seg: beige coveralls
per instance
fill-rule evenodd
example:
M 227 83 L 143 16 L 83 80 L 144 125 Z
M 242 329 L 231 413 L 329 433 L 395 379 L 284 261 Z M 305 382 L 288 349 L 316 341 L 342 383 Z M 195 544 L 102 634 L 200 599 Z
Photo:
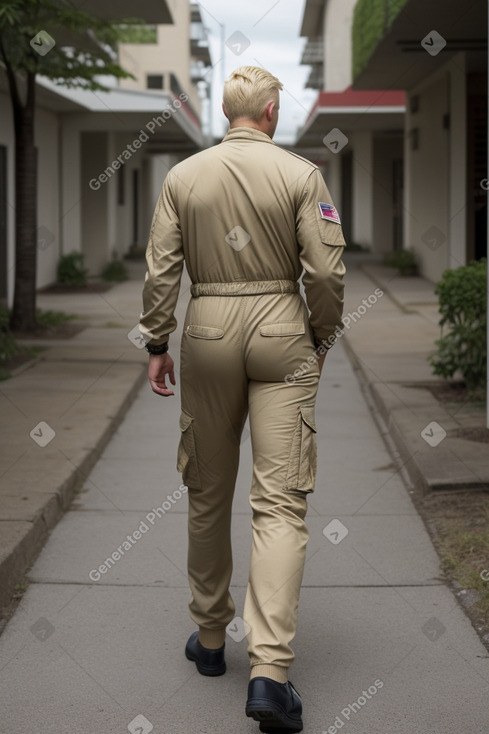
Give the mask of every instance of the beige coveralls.
M 222 142 L 179 163 L 167 175 L 154 213 L 149 240 L 140 329 L 155 344 L 163 343 L 176 326 L 174 315 L 184 259 L 193 285 L 185 319 L 181 347 L 181 434 L 177 466 L 188 488 L 189 504 L 188 574 L 191 591 L 190 616 L 198 625 L 213 631 L 223 629 L 236 615 L 229 589 L 232 567 L 230 524 L 242 429 L 249 413 L 254 468 L 250 499 L 253 512 L 253 541 L 249 580 L 243 616 L 250 629 L 247 639 L 251 665 L 262 663 L 288 667 L 294 656 L 289 644 L 295 634 L 299 597 L 308 533 L 305 521 L 307 492 L 313 492 L 316 470 L 315 401 L 319 378 L 317 360 L 306 361 L 314 354 L 314 340 L 327 340 L 341 324 L 343 301 L 343 237 L 340 223 L 323 217 L 319 203 L 331 204 L 331 197 L 317 166 L 278 147 L 267 134 L 255 129 L 240 127 L 229 130 Z M 305 269 L 303 280 L 310 316 L 296 284 Z

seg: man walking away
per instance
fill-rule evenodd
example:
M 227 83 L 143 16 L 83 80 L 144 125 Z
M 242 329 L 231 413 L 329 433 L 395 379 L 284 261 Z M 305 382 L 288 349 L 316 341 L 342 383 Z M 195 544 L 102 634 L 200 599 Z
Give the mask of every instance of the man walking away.
M 184 260 L 192 283 L 181 343 L 181 436 L 176 464 L 188 488 L 189 506 L 188 578 L 191 591 L 190 616 L 198 627 L 187 642 L 185 653 L 202 675 L 219 676 L 227 670 L 224 656 L 226 627 L 236 615 L 229 589 L 232 570 L 230 524 L 242 429 L 249 414 L 253 460 L 251 495 L 253 544 L 243 617 L 251 669 L 245 714 L 260 722 L 261 732 L 300 732 L 302 728 L 302 701 L 287 677 L 294 655 L 290 645 L 296 631 L 299 596 L 308 537 L 305 520 L 308 493 L 314 491 L 316 472 L 315 402 L 320 374 L 326 353 L 341 322 L 345 268 L 341 258 L 345 243 L 338 215 L 317 166 L 278 147 L 272 140 L 278 122 L 281 81 L 259 67 L 242 67 L 235 70 L 225 84 L 222 108 L 231 125 L 222 142 L 181 162 L 169 171 L 155 209 L 147 251 L 147 264 L 140 329 L 148 343 L 150 385 L 161 396 L 174 395 L 168 382 L 175 386 L 174 364 L 168 352 L 169 335 L 177 328 L 174 315 Z M 298 280 L 304 270 L 303 279 L 308 308 L 300 294 Z

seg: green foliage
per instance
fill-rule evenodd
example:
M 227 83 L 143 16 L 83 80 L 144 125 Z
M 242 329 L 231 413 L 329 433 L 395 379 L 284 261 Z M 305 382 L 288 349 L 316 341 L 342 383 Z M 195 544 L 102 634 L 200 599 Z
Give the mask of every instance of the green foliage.
M 86 285 L 86 276 L 88 271 L 83 267 L 84 257 L 83 253 L 75 252 L 68 253 L 70 254 L 62 255 L 59 259 L 57 269 L 57 282 L 64 285 L 73 286 Z
M 469 390 L 475 390 L 482 387 L 486 381 L 487 365 L 487 261 L 483 259 L 452 270 L 445 270 L 434 292 L 439 296 L 440 325 L 449 327 L 448 333 L 435 342 L 438 351 L 430 359 L 430 363 L 434 368 L 434 374 L 450 379 L 460 369 Z
M 157 27 L 148 25 L 132 25 L 130 26 L 121 26 L 120 31 L 120 42 L 124 43 L 139 44 L 157 44 Z
M 77 318 L 76 314 L 70 314 L 60 311 L 44 310 L 37 308 L 36 311 L 36 321 L 39 326 L 43 328 L 54 327 L 69 320 Z
M 388 31 L 394 20 L 408 0 L 358 0 L 354 12 L 352 30 L 353 62 L 353 79 L 360 75 L 366 66 L 377 45 Z
M 0 7 L 0 42 L 1 58 L 8 71 L 24 76 L 40 74 L 50 79 L 56 84 L 71 88 L 84 88 L 95 91 L 108 89 L 95 78 L 103 74 L 121 78 L 134 77 L 122 69 L 117 62 L 117 45 L 121 37 L 121 24 L 128 26 L 142 22 L 135 19 L 123 19 L 116 24 L 91 15 L 76 7 L 68 0 L 2 0 Z M 29 43 L 40 30 L 45 30 L 56 42 L 55 46 L 42 57 Z
M 19 346 L 10 332 L 9 325 L 10 316 L 7 308 L 2 306 L 0 309 L 0 364 L 5 363 L 8 359 L 19 351 Z
M 417 262 L 414 253 L 410 250 L 397 250 L 384 255 L 384 264 L 397 269 L 400 275 L 404 276 L 409 275 L 414 275 L 417 271 Z
M 111 282 L 122 282 L 128 279 L 128 274 L 126 269 L 123 263 L 119 260 L 114 260 L 106 266 L 102 274 L 102 278 L 106 281 Z

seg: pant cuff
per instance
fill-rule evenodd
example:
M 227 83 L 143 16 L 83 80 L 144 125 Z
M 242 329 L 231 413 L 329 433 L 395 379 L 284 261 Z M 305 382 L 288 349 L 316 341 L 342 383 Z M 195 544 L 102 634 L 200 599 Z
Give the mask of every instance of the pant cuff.
M 280 683 L 286 683 L 288 679 L 287 675 L 288 671 L 288 668 L 271 664 L 256 664 L 251 667 L 250 679 L 260 676 L 266 677 Z
M 218 630 L 212 630 L 205 628 L 199 626 L 199 633 L 198 638 L 201 645 L 206 648 L 211 649 L 216 649 L 220 648 L 224 644 L 226 633 L 226 627 Z

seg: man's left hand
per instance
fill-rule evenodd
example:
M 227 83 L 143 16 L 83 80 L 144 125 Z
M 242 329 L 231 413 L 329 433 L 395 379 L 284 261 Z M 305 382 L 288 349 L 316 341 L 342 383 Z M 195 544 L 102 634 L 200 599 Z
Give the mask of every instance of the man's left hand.
M 168 353 L 160 355 L 149 355 L 149 359 L 148 376 L 151 388 L 156 394 L 163 396 L 170 396 L 175 394 L 167 387 L 165 379 L 168 374 L 172 385 L 176 384 L 174 373 L 174 364 L 173 360 Z

